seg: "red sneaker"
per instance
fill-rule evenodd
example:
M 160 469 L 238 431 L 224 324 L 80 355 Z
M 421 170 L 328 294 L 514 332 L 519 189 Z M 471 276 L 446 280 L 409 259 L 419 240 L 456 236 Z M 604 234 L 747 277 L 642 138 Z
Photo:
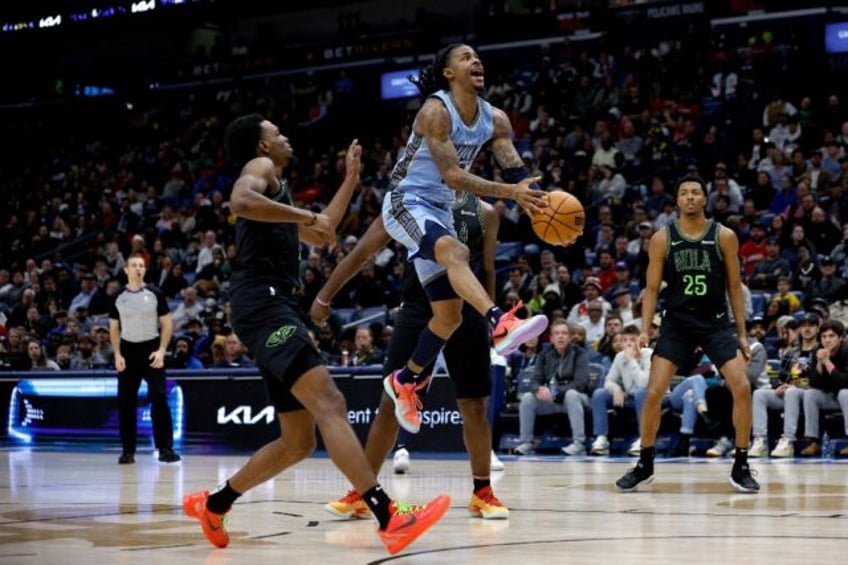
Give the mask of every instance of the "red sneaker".
M 226 547 L 229 543 L 229 536 L 225 528 L 225 515 L 213 513 L 207 509 L 206 504 L 209 494 L 207 490 L 188 494 L 183 497 L 183 508 L 186 515 L 199 521 L 203 532 L 208 541 L 213 545 L 220 548 Z
M 548 318 L 544 315 L 537 315 L 527 319 L 520 319 L 515 316 L 515 312 L 524 306 L 520 300 L 511 310 L 502 315 L 493 331 L 493 338 L 495 350 L 499 355 L 506 356 L 515 351 L 524 343 L 542 334 L 548 326 Z
M 450 505 L 451 500 L 448 495 L 441 495 L 423 505 L 404 505 L 393 501 L 391 508 L 392 515 L 386 529 L 378 529 L 378 533 L 389 553 L 393 555 L 403 550 L 436 523 L 444 514 Z
M 413 383 L 401 383 L 397 380 L 397 376 L 400 370 L 396 370 L 384 378 L 384 389 L 395 405 L 395 414 L 399 424 L 407 431 L 414 434 L 419 432 L 420 426 L 420 411 L 423 405 L 417 394 L 417 390 L 420 390 L 425 381 L 419 384 Z
M 472 494 L 471 500 L 469 504 L 469 511 L 472 516 L 479 517 L 486 519 L 508 519 L 509 515 L 509 511 L 494 494 L 491 486 L 487 486 Z
M 323 507 L 326 511 L 340 518 L 355 519 L 363 519 L 372 517 L 370 509 L 356 490 L 350 490 L 345 496 L 338 500 L 328 503 Z

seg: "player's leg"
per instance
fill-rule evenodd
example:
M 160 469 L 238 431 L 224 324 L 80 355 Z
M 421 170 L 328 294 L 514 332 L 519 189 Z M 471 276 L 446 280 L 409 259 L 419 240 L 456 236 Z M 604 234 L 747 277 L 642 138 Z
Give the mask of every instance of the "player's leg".
M 738 347 L 737 338 L 729 328 L 712 333 L 704 345 L 704 351 L 719 369 L 733 398 L 732 416 L 735 433 L 736 448 L 730 483 L 737 491 L 745 493 L 755 493 L 759 491 L 760 486 L 752 476 L 748 464 L 748 449 L 751 431 L 752 411 L 752 397 L 750 384 L 747 374 L 747 363 Z
M 309 455 L 315 448 L 315 423 L 312 417 L 292 395 L 288 385 L 263 367 L 264 362 L 274 362 L 258 357 L 260 369 L 269 397 L 277 412 L 281 431 L 280 437 L 262 447 L 220 488 L 214 492 L 203 491 L 187 494 L 183 499 L 183 507 L 186 514 L 199 520 L 204 534 L 211 543 L 218 547 L 226 547 L 230 540 L 224 524 L 225 517 L 237 499 L 252 488 L 270 479 Z
M 298 379 L 292 387 L 292 393 L 307 409 L 313 416 L 332 461 L 347 478 L 360 494 L 379 523 L 379 534 L 390 553 L 397 553 L 435 524 L 445 513 L 450 503 L 450 497 L 442 495 L 424 505 L 411 508 L 400 506 L 393 502 L 379 484 L 353 429 L 348 421 L 345 401 L 325 366 L 316 366 Z
M 391 237 L 406 247 L 410 258 L 415 260 L 419 279 L 425 286 L 442 273 L 447 273 L 446 286 L 450 287 L 454 297 L 459 297 L 487 318 L 493 329 L 496 348 L 500 354 L 506 355 L 517 349 L 522 343 L 541 334 L 547 328 L 547 317 L 535 316 L 527 320 L 515 318 L 514 311 L 505 314 L 495 306 L 485 289 L 469 267 L 469 249 L 457 239 L 454 229 L 453 214 L 448 206 L 438 206 L 411 195 L 398 194 L 384 200 L 382 214 L 386 230 Z M 437 336 L 445 340 L 450 334 Z M 422 333 L 422 340 L 429 338 Z
M 444 273 L 444 268 L 432 260 L 416 258 L 413 264 L 429 301 L 432 315 L 424 328 L 415 336 L 410 337 L 415 346 L 408 360 L 403 367 L 390 373 L 384 380 L 384 389 L 395 404 L 394 412 L 402 428 L 411 433 L 417 433 L 420 427 L 420 410 L 421 404 L 417 393 L 426 386 L 426 376 L 424 369 L 433 364 L 447 340 L 459 326 L 462 320 L 462 301 L 457 298 Z
M 469 306 L 463 310 L 463 324 L 447 343 L 444 350 L 445 361 L 456 392 L 456 401 L 463 420 L 462 429 L 464 443 L 469 455 L 473 489 L 468 509 L 471 514 L 486 519 L 507 519 L 510 512 L 494 494 L 491 486 L 492 438 L 488 415 L 489 396 L 492 388 L 489 328 L 486 319 Z
M 668 318 L 664 318 L 659 338 L 652 357 L 648 384 L 642 411 L 640 423 L 641 443 L 642 447 L 637 464 L 616 482 L 616 487 L 625 492 L 634 490 L 641 485 L 650 483 L 653 479 L 655 442 L 660 423 L 662 402 L 671 381 L 680 366 L 687 364 L 696 346 L 696 339 L 691 333 Z
M 390 374 L 408 364 L 411 357 L 415 359 L 418 338 L 431 320 L 432 316 L 431 306 L 422 300 L 412 300 L 402 304 L 396 315 L 393 334 L 386 353 L 386 360 L 384 366 L 384 374 Z M 381 395 L 379 410 L 370 426 L 365 449 L 366 455 L 373 470 L 378 473 L 388 454 L 395 448 L 400 430 L 397 419 L 394 414 L 395 406 L 385 389 Z M 433 363 L 431 362 L 418 372 L 425 377 L 431 375 Z M 417 389 L 417 394 L 422 395 L 426 393 L 427 386 Z
M 395 318 L 394 331 L 387 351 L 384 372 L 389 374 L 405 365 L 412 354 L 415 347 L 417 338 L 431 316 L 431 309 L 427 303 L 413 300 L 402 304 Z M 365 453 L 372 471 L 378 474 L 387 456 L 395 447 L 399 431 L 398 421 L 394 414 L 394 401 L 382 390 L 379 408 L 370 425 L 365 445 Z M 346 518 L 368 518 L 371 514 L 370 510 L 356 490 L 352 489 L 344 496 L 325 505 L 325 510 L 336 516 Z M 424 369 L 424 374 L 430 374 L 431 366 Z

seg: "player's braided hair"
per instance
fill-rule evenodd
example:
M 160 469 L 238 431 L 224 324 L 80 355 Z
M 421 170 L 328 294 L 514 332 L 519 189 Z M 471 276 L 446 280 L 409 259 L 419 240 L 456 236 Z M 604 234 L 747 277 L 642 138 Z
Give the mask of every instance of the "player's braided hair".
M 449 90 L 449 84 L 442 71 L 447 67 L 450 55 L 454 49 L 462 45 L 459 43 L 452 43 L 441 49 L 437 52 L 432 63 L 420 69 L 418 80 L 411 76 L 408 77 L 410 81 L 418 87 L 422 98 L 426 98 L 439 90 Z

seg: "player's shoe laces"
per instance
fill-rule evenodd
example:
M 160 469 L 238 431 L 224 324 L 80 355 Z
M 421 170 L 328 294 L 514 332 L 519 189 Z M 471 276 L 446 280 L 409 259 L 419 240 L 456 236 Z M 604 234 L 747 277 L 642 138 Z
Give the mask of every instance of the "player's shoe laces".
M 653 465 L 649 470 L 640 460 L 634 467 L 629 470 L 626 474 L 616 481 L 616 485 L 621 491 L 628 492 L 634 491 L 640 486 L 650 484 L 653 480 Z
M 370 509 L 356 490 L 350 490 L 346 495 L 338 500 L 328 503 L 323 507 L 327 512 L 341 518 L 352 519 L 365 519 L 370 518 L 371 514 Z
M 391 508 L 392 514 L 386 529 L 378 529 L 378 533 L 389 553 L 393 555 L 401 551 L 414 541 L 436 523 L 442 517 L 449 507 L 451 500 L 448 495 L 440 495 L 431 501 L 423 505 L 406 505 L 393 501 Z
M 207 490 L 188 494 L 183 497 L 183 508 L 186 515 L 199 521 L 201 525 L 203 533 L 209 542 L 216 547 L 223 548 L 227 546 L 229 542 L 229 536 L 225 528 L 225 515 L 213 513 L 207 509 L 206 504 L 209 494 Z
M 400 369 L 386 376 L 383 382 L 385 391 L 395 404 L 395 414 L 399 424 L 407 431 L 411 433 L 418 433 L 420 426 L 420 411 L 423 405 L 416 392 L 426 387 L 427 383 L 427 379 L 419 383 L 400 383 L 397 379 Z
M 514 352 L 524 343 L 542 334 L 548 326 L 548 320 L 546 316 L 541 314 L 525 319 L 518 319 L 515 314 L 523 306 L 523 302 L 519 300 L 512 309 L 503 314 L 493 330 L 493 338 L 495 350 L 499 355 L 506 356 Z
M 740 493 L 757 493 L 760 489 L 759 483 L 755 480 L 748 464 L 747 463 L 743 465 L 734 465 L 729 480 L 731 486 Z
M 468 507 L 469 511 L 472 516 L 479 517 L 486 519 L 508 519 L 509 515 L 509 511 L 494 494 L 491 486 L 487 486 L 472 494 L 471 500 Z

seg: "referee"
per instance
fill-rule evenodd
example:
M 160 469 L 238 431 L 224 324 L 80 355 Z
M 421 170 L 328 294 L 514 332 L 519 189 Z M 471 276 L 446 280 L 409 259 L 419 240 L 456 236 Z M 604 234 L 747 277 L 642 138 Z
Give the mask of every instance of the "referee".
M 164 356 L 170 341 L 173 327 L 170 312 L 165 296 L 159 289 L 145 285 L 143 281 L 146 270 L 143 254 L 133 253 L 128 259 L 124 270 L 128 278 L 128 284 L 116 297 L 109 314 L 111 342 L 114 350 L 115 364 L 118 374 L 118 398 L 119 424 L 123 450 L 118 464 L 133 464 L 137 438 L 137 398 L 142 378 L 147 381 L 155 445 L 159 452 L 159 461 L 169 463 L 179 461 L 180 457 L 173 449 L 173 431 L 172 418 L 166 397 L 164 365 Z

